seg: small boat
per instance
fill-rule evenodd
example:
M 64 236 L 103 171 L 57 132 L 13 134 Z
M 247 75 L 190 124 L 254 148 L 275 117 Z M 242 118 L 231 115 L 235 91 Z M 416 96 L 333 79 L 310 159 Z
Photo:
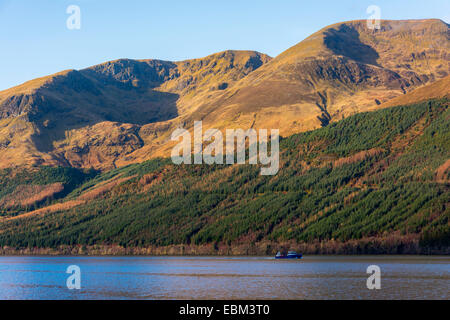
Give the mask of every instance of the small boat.
M 286 254 L 282 254 L 279 252 L 276 254 L 275 259 L 301 259 L 302 257 L 302 253 L 298 254 L 294 251 L 288 251 L 287 256 Z

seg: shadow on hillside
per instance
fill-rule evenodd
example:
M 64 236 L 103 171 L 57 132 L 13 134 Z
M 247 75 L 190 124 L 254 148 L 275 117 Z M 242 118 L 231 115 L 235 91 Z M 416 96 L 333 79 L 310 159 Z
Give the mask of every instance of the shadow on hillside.
M 377 60 L 379 57 L 378 53 L 371 47 L 361 42 L 359 32 L 355 29 L 346 25 L 342 25 L 337 29 L 331 29 L 325 32 L 324 44 L 335 54 L 345 56 L 358 62 L 379 66 Z

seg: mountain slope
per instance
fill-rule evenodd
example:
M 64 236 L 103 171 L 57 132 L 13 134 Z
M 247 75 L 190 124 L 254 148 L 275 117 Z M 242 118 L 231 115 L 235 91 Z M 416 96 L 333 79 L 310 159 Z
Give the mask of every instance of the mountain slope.
M 419 102 L 427 100 L 441 98 L 450 96 L 450 75 L 433 83 L 429 85 L 421 87 L 407 94 L 398 97 L 388 101 L 379 107 L 389 107 L 399 105 L 405 105 Z
M 109 62 L 79 71 L 69 70 L 50 76 L 30 81 L 22 85 L 0 92 L 0 146 L 2 153 L 0 167 L 6 167 L 28 163 L 104 168 L 114 167 L 114 162 L 119 156 L 123 156 L 143 146 L 137 130 L 144 124 L 176 118 L 186 107 L 192 105 L 191 100 L 214 94 L 224 86 L 231 87 L 235 82 L 271 59 L 268 56 L 250 51 L 228 51 L 204 58 L 174 63 L 156 60 L 145 60 L 139 61 L 124 59 Z M 164 83 L 166 90 L 158 88 Z
M 156 159 L 98 174 L 74 170 L 66 173 L 54 168 L 40 168 L 30 173 L 8 169 L 0 172 L 1 191 L 0 196 L 3 219 L 0 223 L 0 242 L 4 253 L 64 253 L 123 254 L 127 253 L 156 254 L 272 254 L 282 246 L 309 253 L 449 253 L 450 154 L 449 99 L 443 99 L 357 114 L 323 128 L 282 139 L 280 146 L 280 172 L 274 176 L 261 176 L 259 165 L 174 165 L 167 159 Z M 27 193 L 21 200 L 24 204 L 4 205 L 25 185 L 36 185 L 35 194 Z M 57 183 L 63 185 L 67 193 L 43 198 L 36 196 Z M 30 207 L 31 199 L 41 199 Z
M 363 111 L 418 87 L 444 77 L 450 74 L 450 32 L 447 24 L 439 20 L 381 21 L 381 31 L 368 30 L 365 20 L 341 23 L 326 27 L 278 56 L 270 62 L 243 79 L 216 101 L 206 102 L 190 119 L 201 119 L 220 127 L 221 119 L 229 119 L 234 115 L 240 115 L 233 122 L 241 122 L 249 127 L 253 122 L 255 127 L 279 127 L 284 135 L 307 130 L 354 113 Z M 310 116 L 305 119 L 301 116 L 306 112 Z M 247 116 L 254 113 L 255 118 Z M 270 121 L 274 118 L 281 121 Z M 225 126 L 230 123 L 223 121 Z
M 193 121 L 202 120 L 205 128 L 279 128 L 281 135 L 285 136 L 317 128 L 356 113 L 379 108 L 392 99 L 448 76 L 450 72 L 450 32 L 447 24 L 439 20 L 406 20 L 402 21 L 382 21 L 380 30 L 368 30 L 365 21 L 351 21 L 328 26 L 273 59 L 263 54 L 250 51 L 226 51 L 203 58 L 178 62 L 124 59 L 108 62 L 79 71 L 69 70 L 55 75 L 34 80 L 17 87 L 0 92 L 0 167 L 35 164 L 60 165 L 104 170 L 169 154 L 171 148 L 170 133 L 179 126 L 192 130 Z M 439 90 L 448 91 L 443 85 Z
M 171 149 L 170 134 L 175 128 L 182 126 L 191 130 L 194 121 L 202 119 L 204 128 L 279 128 L 281 135 L 288 136 L 294 133 L 310 130 L 359 112 L 381 108 L 381 104 L 418 88 L 450 75 L 450 32 L 447 24 L 439 20 L 382 21 L 380 31 L 367 30 L 365 20 L 340 23 L 324 28 L 257 69 L 218 96 L 203 100 L 198 108 L 191 113 L 182 115 L 168 122 L 151 124 L 142 127 L 141 135 L 145 143 L 144 147 L 139 149 L 117 162 L 123 165 L 157 156 L 168 156 Z M 442 96 L 449 92 L 448 87 L 441 86 Z

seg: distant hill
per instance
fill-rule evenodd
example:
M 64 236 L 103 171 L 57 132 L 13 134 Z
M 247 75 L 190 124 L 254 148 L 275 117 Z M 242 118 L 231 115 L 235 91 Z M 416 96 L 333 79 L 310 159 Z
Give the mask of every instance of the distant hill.
M 178 62 L 122 59 L 108 62 L 82 70 L 69 70 L 50 76 L 33 80 L 16 87 L 0 92 L 0 168 L 37 165 L 65 166 L 106 170 L 168 154 L 171 147 L 169 137 L 174 128 L 181 126 L 191 129 L 194 120 L 203 120 L 205 128 L 279 128 L 283 136 L 318 128 L 357 113 L 396 104 L 392 99 L 450 76 L 450 27 L 441 20 L 426 20 L 382 21 L 380 30 L 368 30 L 365 21 L 351 21 L 328 26 L 273 59 L 263 54 L 251 51 L 226 51 L 203 58 Z M 448 91 L 448 85 L 435 86 L 435 96 L 444 96 Z
M 344 253 L 351 254 L 450 253 L 450 209 L 450 153 L 449 98 L 441 98 L 415 104 L 356 114 L 322 128 L 284 138 L 280 143 L 280 170 L 276 176 L 261 176 L 259 165 L 173 165 L 169 159 L 155 159 L 101 173 L 91 170 L 46 167 L 6 169 L 0 171 L 0 253 L 51 254 L 273 254 L 281 248 L 294 249 L 306 253 Z

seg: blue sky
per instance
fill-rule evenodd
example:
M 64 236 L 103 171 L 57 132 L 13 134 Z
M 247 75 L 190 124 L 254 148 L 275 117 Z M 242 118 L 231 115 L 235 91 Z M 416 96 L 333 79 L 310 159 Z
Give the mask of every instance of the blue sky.
M 390 0 L 386 1 L 344 0 L 339 1 L 301 0 L 242 0 L 238 1 L 196 0 L 129 0 L 125 1 L 103 0 L 0 0 L 0 91 L 31 79 L 67 69 L 79 69 L 110 60 L 121 58 L 179 60 L 202 57 L 212 53 L 228 49 L 256 50 L 275 56 L 324 26 L 341 21 L 367 18 L 366 8 L 370 5 L 379 5 L 382 19 L 403 19 L 438 18 L 450 23 L 450 1 L 446 0 Z M 66 10 L 69 5 L 78 5 L 81 10 L 81 30 L 69 30 L 66 26 L 67 15 Z

